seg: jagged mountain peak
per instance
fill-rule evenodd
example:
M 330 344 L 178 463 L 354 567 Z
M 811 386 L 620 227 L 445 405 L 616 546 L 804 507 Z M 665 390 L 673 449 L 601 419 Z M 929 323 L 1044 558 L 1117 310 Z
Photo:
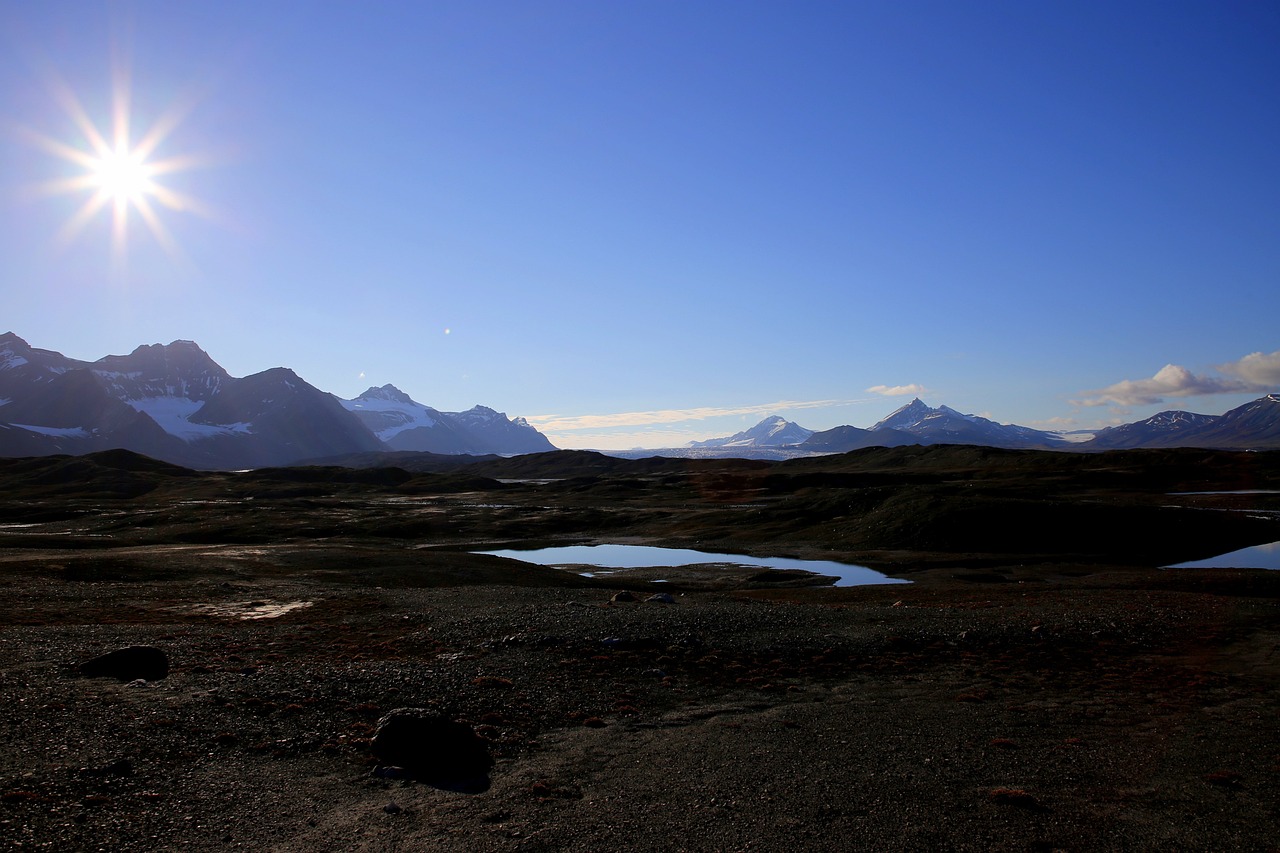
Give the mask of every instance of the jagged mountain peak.
M 897 429 L 909 426 L 938 411 L 924 403 L 920 398 L 916 397 L 906 404 L 898 408 L 889 415 L 869 428 L 870 430 Z
M 779 447 L 803 443 L 814 432 L 774 414 L 766 417 L 752 427 L 728 437 L 691 442 L 688 446 L 705 448 L 724 447 Z
M 379 400 L 407 404 L 411 404 L 415 402 L 404 392 L 393 385 L 388 383 L 380 387 L 372 386 L 354 399 L 364 401 Z

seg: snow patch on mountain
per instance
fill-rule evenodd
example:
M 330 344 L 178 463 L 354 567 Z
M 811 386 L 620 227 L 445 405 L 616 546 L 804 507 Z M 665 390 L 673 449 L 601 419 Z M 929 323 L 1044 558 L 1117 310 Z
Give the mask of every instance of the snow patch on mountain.
M 74 438 L 88 438 L 90 433 L 81 427 L 67 428 L 59 428 L 36 425 L 31 425 L 14 423 L 9 425 L 15 427 L 51 437 Z
M 354 413 L 365 413 L 376 414 L 377 418 L 366 418 L 365 422 L 378 438 L 385 442 L 408 430 L 419 428 L 434 428 L 438 422 L 427 407 L 404 396 L 403 401 L 390 396 L 376 396 L 367 392 L 354 400 L 340 400 L 344 408 Z
M 252 425 L 248 423 L 239 423 L 219 425 L 191 422 L 190 418 L 204 406 L 204 402 L 181 397 L 154 397 L 124 401 L 137 411 L 147 414 L 167 433 L 188 442 L 220 435 L 252 433 Z
M 1097 431 L 1093 430 L 1072 430 L 1066 431 L 1059 430 L 1048 433 L 1057 436 L 1063 441 L 1070 444 L 1077 444 L 1086 442 L 1091 440 L 1097 435 Z

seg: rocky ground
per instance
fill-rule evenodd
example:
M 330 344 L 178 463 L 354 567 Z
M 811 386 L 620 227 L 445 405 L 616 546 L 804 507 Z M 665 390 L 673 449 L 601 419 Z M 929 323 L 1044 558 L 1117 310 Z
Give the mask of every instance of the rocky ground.
M 397 492 L 256 496 L 254 511 L 201 485 L 104 498 L 68 488 L 7 502 L 0 558 L 0 848 L 80 850 L 879 850 L 1275 850 L 1280 842 L 1280 573 L 1253 570 L 1160 571 L 1136 559 L 880 548 L 877 566 L 913 579 L 906 585 L 811 589 L 694 569 L 658 587 L 642 573 L 599 580 L 466 553 L 496 512 L 504 543 L 518 516 L 557 508 L 581 522 L 588 509 L 507 488 L 506 500 Z M 479 791 L 448 790 L 389 768 L 371 749 L 380 717 L 408 706 L 470 726 L 494 761 Z M 705 488 L 703 501 L 625 497 L 602 507 L 632 506 L 636 541 L 715 540 L 729 516 L 766 508 L 773 523 L 758 535 L 777 537 L 789 505 L 740 488 L 735 502 Z M 78 665 L 104 652 L 140 644 L 164 651 L 170 671 L 149 681 L 83 676 Z M 409 496 L 417 523 L 440 527 L 432 540 L 351 530 L 355 520 L 409 523 L 389 508 Z M 812 533 L 796 533 L 795 552 L 858 556 Z M 652 535 L 663 515 L 687 537 Z M 643 602 L 656 588 L 671 593 L 675 603 Z M 838 493 L 850 503 L 866 496 L 844 483 Z M 1121 498 L 1122 508 L 1171 501 Z M 832 491 L 796 497 L 818 507 Z M 615 480 L 594 487 L 633 494 Z M 641 601 L 611 601 L 625 587 Z M 613 526 L 593 538 L 619 541 Z

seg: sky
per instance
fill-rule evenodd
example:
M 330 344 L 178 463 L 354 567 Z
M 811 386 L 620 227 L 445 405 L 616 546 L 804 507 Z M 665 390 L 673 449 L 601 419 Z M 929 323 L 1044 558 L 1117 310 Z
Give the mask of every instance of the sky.
M 47 2 L 0 4 L 0 331 L 86 361 L 176 339 L 193 340 L 236 377 L 280 366 L 345 399 L 387 382 L 441 411 L 484 405 L 527 419 L 561 447 L 669 447 L 737 432 L 774 413 L 812 429 L 870 425 L 912 398 L 1041 429 L 1091 429 L 1178 408 L 1216 415 L 1280 386 L 1280 5 L 1268 2 L 1060 2 L 629 0 L 325 3 L 324 2 Z M 135 166 L 110 171 L 117 153 Z

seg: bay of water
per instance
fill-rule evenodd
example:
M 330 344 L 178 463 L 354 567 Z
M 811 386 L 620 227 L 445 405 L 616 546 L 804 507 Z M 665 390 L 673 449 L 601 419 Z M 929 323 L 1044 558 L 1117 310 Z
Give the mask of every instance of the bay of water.
M 1184 568 L 1254 568 L 1280 570 L 1280 541 L 1246 548 L 1202 560 L 1181 563 L 1166 567 L 1171 569 Z
M 786 570 L 804 570 L 837 577 L 836 586 L 910 583 L 903 579 L 889 577 L 868 567 L 831 561 L 803 560 L 788 558 L 762 558 L 740 555 L 701 552 L 694 550 L 646 546 L 605 544 L 555 547 L 531 550 L 497 550 L 478 553 L 509 558 L 546 566 L 590 565 L 608 569 L 621 569 L 645 567 L 675 567 L 700 564 L 718 563 Z M 598 573 L 584 573 L 592 577 Z

